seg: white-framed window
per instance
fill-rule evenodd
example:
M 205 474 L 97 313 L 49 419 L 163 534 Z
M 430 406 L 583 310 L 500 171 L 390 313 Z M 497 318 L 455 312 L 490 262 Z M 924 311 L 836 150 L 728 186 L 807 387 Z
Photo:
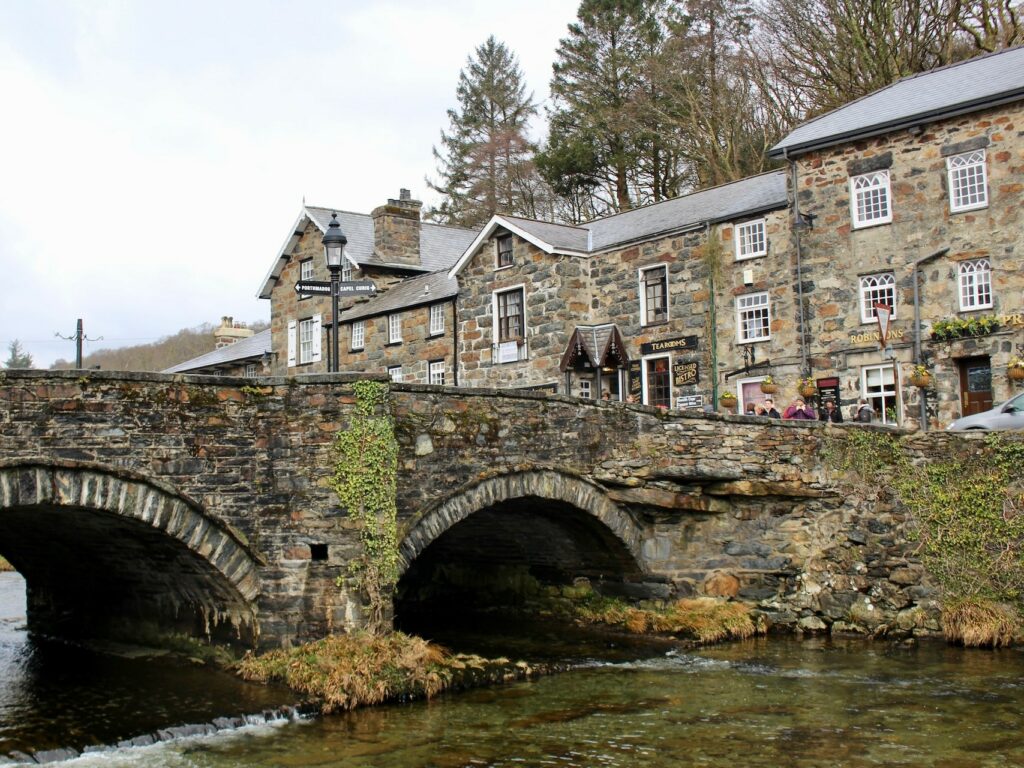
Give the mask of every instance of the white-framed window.
M 850 178 L 852 219 L 854 228 L 864 227 L 887 223 L 892 220 L 889 170 L 876 171 Z
M 395 383 L 401 383 L 403 380 L 403 371 L 402 366 L 391 366 L 387 368 L 387 373 L 391 381 Z
M 361 320 L 353 321 L 351 325 L 351 341 L 350 348 L 353 350 L 361 350 L 364 348 L 365 340 L 365 321 Z
M 861 369 L 862 387 L 862 394 L 874 410 L 876 420 L 885 424 L 899 424 L 899 401 L 897 391 L 896 369 L 892 363 L 882 365 L 866 366 Z
M 312 280 L 314 276 L 314 262 L 312 258 L 300 261 L 300 281 L 305 281 Z M 311 294 L 300 293 L 298 296 L 299 299 L 303 299 L 310 298 Z
M 303 364 L 314 362 L 314 350 L 316 353 L 316 357 L 319 358 L 319 321 L 315 318 L 308 319 L 299 321 L 299 364 Z
M 346 282 L 353 280 L 353 271 L 351 262 L 349 262 L 347 258 L 343 258 L 340 280 Z
M 670 408 L 672 404 L 671 369 L 671 356 L 656 356 L 642 358 L 643 396 L 644 404 L 666 408 Z
M 500 269 L 514 265 L 514 244 L 512 235 L 506 235 L 497 238 L 496 245 L 496 268 Z
M 738 343 L 746 343 L 766 340 L 770 339 L 770 301 L 768 292 L 763 292 L 738 296 L 736 300 Z
M 958 269 L 960 311 L 967 311 L 993 307 L 991 279 L 991 266 L 988 259 L 978 259 L 960 262 Z
M 742 260 L 767 255 L 766 221 L 764 218 L 740 224 L 735 227 L 736 251 L 736 260 Z
M 525 289 L 522 285 L 514 288 L 492 292 L 492 327 L 494 342 L 493 361 L 497 363 L 515 362 L 526 359 L 525 330 Z
M 862 323 L 876 322 L 876 316 L 875 303 L 887 305 L 891 311 L 890 317 L 894 319 L 896 315 L 896 284 L 893 272 L 860 277 L 861 319 Z
M 946 159 L 951 212 L 959 212 L 983 208 L 988 205 L 986 171 L 986 154 L 984 148 L 975 151 L 950 157 Z
M 434 304 L 429 306 L 429 335 L 433 336 L 443 334 L 445 329 L 444 314 L 444 304 Z
M 446 366 L 443 360 L 429 362 L 429 383 L 436 385 L 445 385 L 445 370 Z
M 591 379 L 581 379 L 579 382 L 579 397 L 585 399 L 591 399 L 592 395 L 591 386 Z
M 668 320 L 668 271 L 666 265 L 658 265 L 653 267 L 641 268 L 639 272 L 640 316 L 642 326 L 664 322 Z
M 403 342 L 402 341 L 401 314 L 397 313 L 388 315 L 388 335 L 389 343 L 394 344 Z
M 257 369 L 257 364 L 253 363 L 249 363 L 245 365 L 244 373 L 244 377 L 249 378 L 256 378 L 258 374 Z

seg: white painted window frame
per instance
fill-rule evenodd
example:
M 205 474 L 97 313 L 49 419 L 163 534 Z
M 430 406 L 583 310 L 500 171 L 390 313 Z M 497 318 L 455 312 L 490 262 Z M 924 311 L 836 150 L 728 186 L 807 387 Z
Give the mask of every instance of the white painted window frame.
M 987 185 L 987 158 L 985 148 L 946 158 L 950 213 L 957 213 L 986 208 L 989 204 Z M 958 191 L 962 191 L 966 186 L 978 195 L 974 202 L 958 203 Z
M 445 332 L 444 303 L 437 303 L 429 306 L 429 328 L 428 335 L 433 336 L 441 335 Z
M 735 257 L 738 262 L 759 257 L 766 255 L 768 251 L 767 228 L 767 222 L 765 218 L 760 218 L 735 225 Z M 748 250 L 744 250 L 759 241 L 761 247 Z M 750 231 L 759 232 L 759 237 L 751 237 Z
M 592 399 L 592 385 L 590 379 L 580 379 L 579 384 L 579 397 L 583 399 Z
M 347 258 L 344 258 L 340 278 L 342 282 L 348 282 L 352 280 L 353 276 L 353 268 L 351 262 L 349 262 Z
M 244 378 L 255 378 L 258 376 L 257 363 L 246 363 L 244 371 Z
M 672 354 L 657 353 L 641 357 L 642 401 L 645 405 L 651 404 L 648 401 L 648 362 L 654 360 L 663 358 L 668 361 L 669 403 L 669 409 L 675 403 L 672 379 Z
M 753 293 L 736 296 L 736 323 L 737 343 L 742 344 L 756 343 L 771 340 L 771 303 L 770 294 L 766 291 Z M 766 335 L 744 339 L 744 313 L 758 311 L 763 306 L 766 313 Z M 764 303 L 752 304 L 755 299 L 760 300 L 763 296 Z M 749 306 L 743 305 L 749 302 Z
M 514 241 L 514 236 L 510 234 L 497 236 L 494 241 L 495 245 L 494 257 L 495 271 L 507 269 L 515 266 Z M 500 245 L 501 241 L 507 239 L 512 245 L 511 255 L 512 254 L 510 263 L 504 265 L 500 264 Z
M 891 300 L 889 304 L 891 310 L 890 319 L 897 319 L 897 290 L 895 278 L 895 274 L 891 272 L 883 272 L 870 275 L 860 276 L 860 297 L 861 319 L 862 324 L 877 323 L 877 318 L 874 306 L 878 301 L 878 292 L 887 288 L 891 294 Z
M 430 384 L 443 386 L 445 384 L 446 364 L 443 359 L 438 361 L 430 361 L 428 364 L 428 383 Z
M 670 318 L 669 281 L 669 274 L 668 265 L 664 263 L 659 263 L 638 268 L 638 291 L 640 302 L 640 323 L 641 327 L 656 325 L 668 322 Z M 664 270 L 664 317 L 658 320 L 647 322 L 647 296 L 645 274 L 655 270 Z
M 888 169 L 852 176 L 849 181 L 850 191 L 850 201 L 852 225 L 855 230 L 890 223 L 892 219 L 892 202 L 890 174 Z M 859 201 L 875 193 L 880 193 L 881 199 L 884 199 L 885 214 L 869 218 L 861 218 L 859 212 L 860 208 Z
M 521 304 L 522 310 L 522 336 L 517 342 L 517 360 L 508 362 L 519 362 L 527 359 L 527 347 L 526 342 L 528 323 L 528 316 L 526 304 L 526 297 L 525 284 L 520 284 L 492 291 L 492 360 L 494 364 L 504 364 L 499 362 L 498 351 L 500 345 L 504 343 L 511 343 L 511 340 L 502 341 L 500 337 L 499 302 L 498 296 L 520 291 L 522 298 Z
M 321 315 L 318 314 L 298 322 L 298 361 L 300 365 L 321 362 Z
M 863 366 L 861 370 L 861 396 L 868 400 L 869 404 L 873 400 L 881 396 L 883 401 L 881 424 L 898 424 L 900 420 L 901 408 L 899 367 L 891 363 L 883 363 Z M 886 369 L 892 370 L 892 390 L 883 387 L 882 392 L 869 394 L 867 388 L 869 372 L 876 371 L 880 372 Z M 886 396 L 890 396 L 895 400 L 896 414 L 896 422 L 890 421 L 885 411 L 884 403 Z
M 388 344 L 395 344 L 402 343 L 403 339 L 402 334 L 402 322 L 401 313 L 392 313 L 387 316 L 388 334 Z
M 401 365 L 395 366 L 388 366 L 386 370 L 391 382 L 396 383 L 402 383 L 404 376 L 403 369 Z
M 958 299 L 961 312 L 992 308 L 993 304 L 992 274 L 991 261 L 987 258 L 962 261 L 958 264 Z M 987 302 L 978 300 L 982 292 L 979 288 L 983 285 L 989 297 Z
M 314 258 L 311 258 L 300 261 L 299 268 L 300 273 L 299 280 L 302 281 L 313 280 L 314 276 Z M 311 294 L 301 293 L 297 295 L 299 299 L 307 299 L 311 297 Z
M 352 322 L 351 327 L 351 333 L 350 350 L 363 350 L 365 346 L 365 320 L 357 320 Z

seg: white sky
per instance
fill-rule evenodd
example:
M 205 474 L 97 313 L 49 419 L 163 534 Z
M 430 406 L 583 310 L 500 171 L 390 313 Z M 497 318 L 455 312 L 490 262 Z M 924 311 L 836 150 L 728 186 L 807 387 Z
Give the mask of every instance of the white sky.
M 579 0 L 519 0 L 515 4 L 448 0 L 226 2 L 187 0 L 165 3 L 122 0 L 2 0 L 0 10 L 0 363 L 12 339 L 19 339 L 40 368 L 74 356 L 74 343 L 53 338 L 56 331 L 71 336 L 80 316 L 88 336 L 104 340 L 86 344 L 85 351 L 143 343 L 229 314 L 242 321 L 269 319 L 269 303 L 254 298 L 305 198 L 308 203 L 367 213 L 404 187 L 431 204 L 423 177 L 436 174 L 431 152 L 455 102 L 456 79 L 469 54 L 492 33 L 516 54 L 537 102 L 545 103 L 556 45 L 574 19 Z

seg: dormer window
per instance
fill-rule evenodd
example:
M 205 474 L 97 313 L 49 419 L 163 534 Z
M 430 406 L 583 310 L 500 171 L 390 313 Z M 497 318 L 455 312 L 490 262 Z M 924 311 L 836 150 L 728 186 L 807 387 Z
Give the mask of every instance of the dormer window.
M 512 266 L 514 262 L 513 249 L 513 238 L 510 234 L 497 238 L 497 268 L 500 268 Z

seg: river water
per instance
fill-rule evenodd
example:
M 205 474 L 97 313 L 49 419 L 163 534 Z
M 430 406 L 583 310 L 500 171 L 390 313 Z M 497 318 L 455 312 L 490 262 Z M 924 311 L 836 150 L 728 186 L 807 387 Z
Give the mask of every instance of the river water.
M 1024 717 L 1024 654 L 1017 651 L 966 651 L 931 642 L 909 647 L 878 642 L 800 641 L 773 637 L 685 652 L 659 649 L 653 658 L 614 661 L 580 658 L 574 670 L 533 681 L 439 697 L 433 701 L 383 707 L 324 718 L 245 727 L 208 736 L 85 755 L 68 766 L 199 768 L 226 766 L 348 768 L 456 768 L 514 766 L 700 766 L 715 767 L 934 766 L 939 767 L 1024 766 L 1024 742 L 1019 733 Z M 118 670 L 125 660 L 102 662 L 96 675 L 68 674 L 67 665 L 36 649 L 20 629 L 0 624 L 0 755 L 25 736 L 24 720 L 51 745 L 97 735 L 86 714 L 95 707 L 105 711 L 106 733 L 135 734 L 158 727 L 288 703 L 283 691 L 253 688 L 201 669 L 168 668 L 162 660 L 133 660 L 126 687 Z M 0 574 L 0 602 L 8 606 L 14 580 Z M 50 689 L 65 690 L 60 703 L 48 699 Z M 70 706 L 76 696 L 89 703 Z

